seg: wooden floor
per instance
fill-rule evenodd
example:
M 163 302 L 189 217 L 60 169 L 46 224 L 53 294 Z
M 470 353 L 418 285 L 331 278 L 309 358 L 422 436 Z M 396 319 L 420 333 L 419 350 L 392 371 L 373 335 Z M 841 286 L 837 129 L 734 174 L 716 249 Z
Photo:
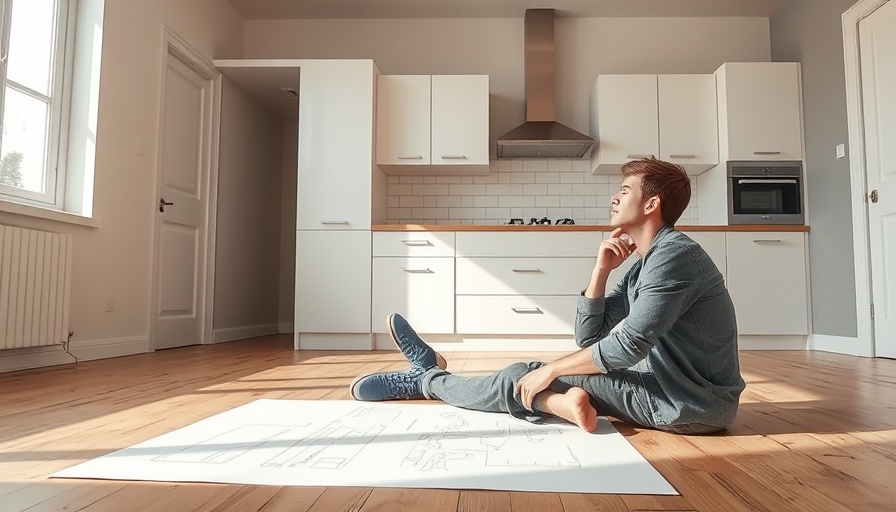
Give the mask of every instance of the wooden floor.
M 321 487 L 290 487 L 47 479 L 50 473 L 162 434 L 258 398 L 350 399 L 346 386 L 358 373 L 404 366 L 398 352 L 294 352 L 289 337 L 279 336 L 208 346 L 183 348 L 0 376 L 0 511 L 271 511 L 512 511 L 516 512 L 690 510 L 721 512 L 746 510 L 797 511 L 896 510 L 896 360 L 858 358 L 819 352 L 742 352 L 741 363 L 747 385 L 735 426 L 722 434 L 702 437 L 674 435 L 613 423 L 682 495 L 678 496 L 598 495 L 461 490 Z M 516 360 L 550 360 L 559 354 L 462 353 L 446 353 L 451 372 L 471 375 L 498 369 Z

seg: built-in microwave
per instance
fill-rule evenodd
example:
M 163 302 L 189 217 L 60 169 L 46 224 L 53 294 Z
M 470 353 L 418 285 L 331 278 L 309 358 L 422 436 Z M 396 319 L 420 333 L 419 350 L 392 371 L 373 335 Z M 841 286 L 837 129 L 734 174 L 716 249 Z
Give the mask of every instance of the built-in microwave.
M 727 161 L 728 194 L 728 216 L 729 224 L 804 224 L 802 180 L 802 161 Z

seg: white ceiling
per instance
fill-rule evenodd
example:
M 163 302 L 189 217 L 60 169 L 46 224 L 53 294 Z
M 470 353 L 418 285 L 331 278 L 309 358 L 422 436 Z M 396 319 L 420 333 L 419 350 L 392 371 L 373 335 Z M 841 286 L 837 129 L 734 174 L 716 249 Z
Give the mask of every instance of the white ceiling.
M 245 19 L 410 18 L 523 18 L 526 8 L 554 8 L 558 17 L 770 17 L 788 0 L 554 0 L 548 5 L 530 0 L 230 0 Z

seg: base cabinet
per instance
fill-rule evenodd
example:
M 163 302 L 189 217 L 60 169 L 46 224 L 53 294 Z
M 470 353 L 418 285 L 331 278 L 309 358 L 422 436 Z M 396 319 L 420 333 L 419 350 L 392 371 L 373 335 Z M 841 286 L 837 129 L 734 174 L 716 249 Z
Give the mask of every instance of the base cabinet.
M 329 231 L 299 230 L 296 237 L 295 333 L 370 333 L 371 313 L 371 231 Z
M 728 232 L 726 238 L 727 260 L 727 285 L 735 307 L 739 335 L 808 335 L 808 308 L 805 239 L 805 233 L 769 232 Z

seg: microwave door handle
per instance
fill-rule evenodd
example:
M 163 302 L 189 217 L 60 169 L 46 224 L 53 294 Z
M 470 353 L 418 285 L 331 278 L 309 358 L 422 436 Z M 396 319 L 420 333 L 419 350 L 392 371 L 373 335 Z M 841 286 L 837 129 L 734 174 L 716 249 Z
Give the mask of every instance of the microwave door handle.
M 796 184 L 798 180 L 792 179 L 738 179 L 738 184 Z

